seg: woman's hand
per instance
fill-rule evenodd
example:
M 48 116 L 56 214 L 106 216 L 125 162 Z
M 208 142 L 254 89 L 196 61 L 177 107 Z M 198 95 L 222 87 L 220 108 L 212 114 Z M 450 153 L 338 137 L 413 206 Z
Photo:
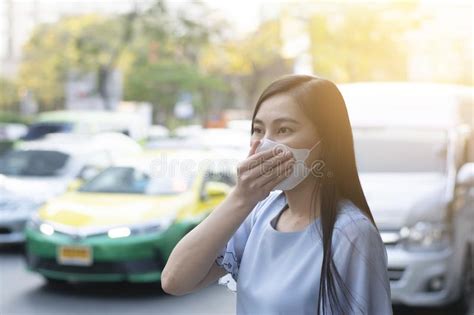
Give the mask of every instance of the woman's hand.
M 252 206 L 267 197 L 271 190 L 279 183 L 289 175 L 294 163 L 294 159 L 289 151 L 276 150 L 275 148 L 255 153 L 260 141 L 256 139 L 252 144 L 247 158 L 238 165 L 237 170 L 237 183 L 233 193 L 243 202 Z
M 224 274 L 221 268 L 213 262 L 220 251 L 243 223 L 257 203 L 266 197 L 269 193 L 286 175 L 284 169 L 288 170 L 291 165 L 291 156 L 277 155 L 278 149 L 274 148 L 266 151 L 255 153 L 259 142 L 257 141 L 252 144 L 247 158 L 240 163 L 237 170 L 238 174 L 237 183 L 230 193 L 202 222 L 183 237 L 173 249 L 162 272 L 161 282 L 164 291 L 176 295 L 187 294 L 212 282 Z

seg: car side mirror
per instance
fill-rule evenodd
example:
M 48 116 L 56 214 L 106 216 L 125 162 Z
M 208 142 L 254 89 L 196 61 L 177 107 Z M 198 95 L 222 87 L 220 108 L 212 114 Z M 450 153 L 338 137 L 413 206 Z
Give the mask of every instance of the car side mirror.
M 84 167 L 81 171 L 78 177 L 83 180 L 86 181 L 90 180 L 91 179 L 97 175 L 100 171 L 95 167 L 91 166 L 84 166 Z
M 224 183 L 210 181 L 205 184 L 205 189 L 204 189 L 206 197 L 211 198 L 225 197 L 229 192 L 231 188 L 230 186 Z
M 470 163 L 465 163 L 460 169 L 458 172 L 457 177 L 457 184 L 463 186 L 474 186 L 474 162 L 468 162 Z

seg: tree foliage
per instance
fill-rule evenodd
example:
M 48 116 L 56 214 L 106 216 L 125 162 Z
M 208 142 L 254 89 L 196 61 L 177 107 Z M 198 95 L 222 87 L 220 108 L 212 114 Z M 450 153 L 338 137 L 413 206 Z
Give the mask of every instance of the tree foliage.
M 23 49 L 23 59 L 19 73 L 19 85 L 33 92 L 43 109 L 48 109 L 58 102 L 62 103 L 64 99 L 64 84 L 67 78 L 68 71 L 73 70 L 86 73 L 97 70 L 101 64 L 108 63 L 114 53 L 114 49 L 118 44 L 118 39 L 122 29 L 121 20 L 95 15 L 86 15 L 82 16 L 65 18 L 56 23 L 42 25 L 37 28 Z
M 210 109 L 239 105 L 248 108 L 252 107 L 261 90 L 271 81 L 282 74 L 292 72 L 293 61 L 283 57 L 282 16 L 263 21 L 255 31 L 243 37 L 235 37 L 229 24 L 216 17 L 202 2 L 192 1 L 180 10 L 169 10 L 164 0 L 158 0 L 146 9 L 138 8 L 124 15 L 109 16 L 87 15 L 63 18 L 57 23 L 40 25 L 23 48 L 23 58 L 17 82 L 0 81 L 2 90 L 0 104 L 17 102 L 18 89 L 32 91 L 42 110 L 61 107 L 64 101 L 64 85 L 69 71 L 88 73 L 104 70 L 119 69 L 123 75 L 124 100 L 151 102 L 157 112 L 164 113 L 168 119 L 172 115 L 173 107 L 184 92 L 193 96 L 193 105 L 202 116 L 206 116 Z M 420 20 L 414 13 L 418 4 L 417 0 L 379 4 L 357 3 L 347 0 L 339 0 L 337 7 L 329 3 L 319 5 L 316 10 L 303 11 L 309 4 L 305 3 L 298 13 L 303 13 L 310 44 L 308 53 L 312 58 L 313 72 L 339 82 L 374 80 L 409 80 L 408 73 L 410 53 L 406 38 L 407 34 L 419 26 Z M 463 52 L 459 58 L 466 58 L 459 65 L 472 64 L 472 60 L 467 57 L 465 43 L 441 40 L 438 44 Z M 472 72 L 467 69 L 459 82 L 472 84 Z M 107 97 L 99 83 L 98 93 Z M 289 7 L 295 8 L 295 4 L 290 2 Z
M 404 37 L 407 31 L 417 25 L 417 19 L 408 17 L 413 4 L 407 3 L 402 6 L 371 6 L 359 4 L 347 4 L 341 9 L 339 14 L 328 14 L 324 12 L 318 12 L 310 17 L 308 23 L 308 33 L 310 34 L 311 52 L 313 59 L 313 70 L 317 73 L 339 82 L 348 82 L 372 80 L 407 80 L 407 59 L 408 55 L 404 43 Z

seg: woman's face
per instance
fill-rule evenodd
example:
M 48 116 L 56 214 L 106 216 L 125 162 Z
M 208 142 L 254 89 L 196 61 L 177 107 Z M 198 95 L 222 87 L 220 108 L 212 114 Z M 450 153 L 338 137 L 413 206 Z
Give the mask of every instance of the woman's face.
M 310 148 L 320 140 L 319 135 L 313 123 L 302 110 L 298 104 L 289 96 L 282 94 L 278 94 L 269 98 L 262 103 L 256 115 L 253 123 L 254 133 L 252 134 L 251 141 L 260 140 L 266 138 L 286 145 L 293 148 Z M 315 160 L 319 151 L 317 147 L 311 154 L 307 162 L 310 162 Z

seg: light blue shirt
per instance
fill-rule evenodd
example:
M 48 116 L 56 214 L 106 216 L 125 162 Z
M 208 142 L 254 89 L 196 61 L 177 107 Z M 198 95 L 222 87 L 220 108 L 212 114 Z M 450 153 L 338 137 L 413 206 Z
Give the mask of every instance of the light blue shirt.
M 290 232 L 283 232 L 275 230 L 275 220 L 286 204 L 286 195 L 281 191 L 272 191 L 268 197 L 258 203 L 217 256 L 215 262 L 226 269 L 237 283 L 237 314 L 316 314 L 323 252 L 321 223 L 319 217 L 302 231 Z M 369 219 L 348 199 L 340 201 L 340 211 L 334 227 L 332 242 L 333 260 L 344 282 L 354 298 L 350 303 L 351 314 L 378 315 L 392 314 L 391 297 L 387 266 L 387 254 L 379 233 Z

